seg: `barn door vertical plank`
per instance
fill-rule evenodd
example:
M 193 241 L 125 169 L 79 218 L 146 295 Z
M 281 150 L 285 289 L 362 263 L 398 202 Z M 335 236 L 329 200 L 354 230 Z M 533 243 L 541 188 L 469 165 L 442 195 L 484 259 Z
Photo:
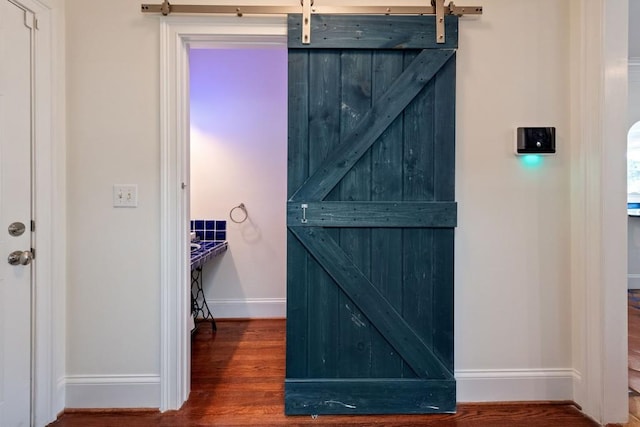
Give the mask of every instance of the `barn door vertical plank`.
M 340 74 L 341 50 L 311 50 L 308 77 L 310 95 L 309 120 L 310 135 L 313 135 L 309 148 L 309 173 L 313 174 L 328 154 L 339 144 L 340 128 Z M 312 377 L 333 378 L 338 376 L 340 351 L 338 335 L 339 303 L 340 293 L 334 282 L 315 261 L 309 264 L 309 372 Z M 327 196 L 327 200 L 338 200 L 339 194 L 335 189 Z M 332 238 L 338 238 L 339 230 L 330 230 Z
M 435 80 L 435 99 L 438 107 L 435 112 L 435 155 L 438 160 L 435 166 L 435 195 L 438 201 L 455 201 L 455 99 L 456 59 L 455 54 L 443 67 Z M 450 307 L 454 307 L 454 289 L 453 284 L 454 270 L 454 229 L 449 229 L 434 230 L 434 259 L 433 266 L 434 270 L 433 317 L 433 339 L 434 347 L 448 366 L 453 370 L 453 336 L 454 312 Z
M 340 123 L 342 136 L 349 135 L 362 117 L 371 108 L 371 52 L 366 50 L 343 51 L 342 58 L 342 67 L 349 72 L 341 72 L 341 90 L 342 94 Z M 341 318 L 340 332 L 340 376 L 367 377 L 371 372 L 371 344 L 372 326 L 353 301 L 343 294 L 340 303 Z M 371 155 L 367 152 L 343 178 L 340 184 L 340 200 L 349 201 L 370 201 L 371 175 Z M 370 276 L 370 228 L 343 228 L 340 232 L 341 247 L 366 276 Z
M 298 240 L 288 230 L 287 235 L 287 250 L 288 254 L 287 269 L 287 367 L 287 377 L 303 377 L 307 375 L 308 343 L 308 287 L 309 283 L 307 273 L 308 254 Z M 309 146 L 308 110 L 309 98 L 307 79 L 309 64 L 309 55 L 307 51 L 290 50 L 288 56 L 288 85 L 289 91 L 288 104 L 288 198 L 300 187 L 309 174 L 308 166 Z
M 371 200 L 376 201 L 401 200 L 403 184 L 402 168 L 397 166 L 402 164 L 403 153 L 402 136 L 402 117 L 398 117 L 387 129 L 372 148 L 372 183 Z M 402 275 L 402 230 L 393 228 L 376 228 L 371 231 L 371 279 L 383 296 L 400 312 L 402 308 L 402 287 L 399 279 Z M 380 97 L 403 71 L 403 51 L 381 51 L 373 53 L 373 77 L 372 94 L 374 101 Z M 378 356 L 372 359 L 372 375 L 379 377 L 399 377 L 402 373 L 403 362 L 392 347 L 383 339 L 377 337 L 372 343 L 372 353 Z
M 403 197 L 405 201 L 434 201 L 434 195 L 434 84 L 431 80 L 404 111 L 404 193 Z M 433 298 L 433 273 L 432 269 L 433 249 L 433 229 L 411 229 L 404 232 L 404 247 L 403 314 L 406 320 L 418 333 L 428 345 L 432 344 L 431 333 L 433 322 L 431 309 Z M 407 54 L 405 60 L 405 67 L 413 60 L 413 54 Z

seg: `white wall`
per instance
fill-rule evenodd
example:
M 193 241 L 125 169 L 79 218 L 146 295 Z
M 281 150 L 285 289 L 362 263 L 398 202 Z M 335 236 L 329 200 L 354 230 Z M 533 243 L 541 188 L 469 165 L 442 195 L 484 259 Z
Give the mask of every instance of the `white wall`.
M 224 255 L 206 264 L 203 270 L 203 285 L 206 298 L 216 317 L 286 317 L 286 181 L 287 157 L 287 48 L 272 48 L 200 49 L 192 50 L 190 55 L 191 127 L 191 219 L 227 219 L 227 238 L 230 247 Z M 234 223 L 229 216 L 230 210 L 242 202 L 246 207 L 249 217 L 241 224 Z M 233 217 L 238 220 L 244 217 L 242 210 L 235 210 Z
M 628 101 L 629 105 L 629 117 L 628 124 L 629 128 L 636 122 L 640 121 L 640 57 L 630 60 L 629 69 L 629 97 Z M 640 25 L 640 18 L 639 20 L 638 19 Z
M 634 0 L 630 0 L 629 2 L 629 58 L 635 58 L 640 59 L 640 2 Z
M 569 121 L 569 3 L 546 1 L 483 1 L 484 13 L 481 18 L 461 19 L 458 64 L 457 147 L 457 199 L 459 203 L 459 226 L 456 232 L 456 304 L 455 357 L 457 370 L 545 369 L 570 367 L 570 348 L 569 193 L 570 146 Z M 557 131 L 557 155 L 544 158 L 539 167 L 528 167 L 513 154 L 514 130 L 519 126 L 555 126 Z M 540 22 L 544 22 L 545 31 L 539 31 Z
M 68 276 L 67 295 L 67 407 L 158 406 L 159 343 L 159 134 L 158 17 L 141 15 L 138 2 L 122 0 L 107 3 L 99 1 L 69 0 L 66 5 L 67 91 Z M 138 184 L 139 205 L 134 209 L 112 208 L 112 184 Z
M 461 18 L 458 61 L 457 130 L 457 199 L 459 203 L 459 227 L 456 233 L 456 365 L 461 400 L 571 399 L 571 360 L 569 244 L 569 184 L 571 137 L 568 131 L 570 86 L 569 59 L 570 3 L 551 0 L 483 0 L 484 16 Z M 128 0 L 67 0 L 68 202 L 69 224 L 67 362 L 68 384 L 67 406 L 156 406 L 159 336 L 159 252 L 158 248 L 159 212 L 158 17 L 139 14 L 139 4 Z M 546 158 L 539 168 L 526 168 L 512 153 L 514 128 L 529 125 L 557 126 L 558 155 Z M 138 183 L 140 201 L 138 209 L 111 208 L 111 184 Z M 246 201 L 252 215 L 258 215 L 248 195 L 229 204 Z M 263 233 L 268 226 L 258 223 Z

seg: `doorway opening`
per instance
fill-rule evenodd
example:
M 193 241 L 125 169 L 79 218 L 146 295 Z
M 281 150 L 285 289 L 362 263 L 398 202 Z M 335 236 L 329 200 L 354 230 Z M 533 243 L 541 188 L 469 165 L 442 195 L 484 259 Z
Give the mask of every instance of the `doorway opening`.
M 631 126 L 627 136 L 627 199 L 628 221 L 628 368 L 629 390 L 629 405 L 630 417 L 640 418 L 640 121 Z
M 189 226 L 190 220 L 190 180 L 189 53 L 191 49 L 222 49 L 245 48 L 249 45 L 262 48 L 278 46 L 286 50 L 287 42 L 285 17 L 248 17 L 239 21 L 234 17 L 192 17 L 161 20 L 161 117 L 163 117 L 161 133 L 161 204 L 160 231 L 162 267 L 160 273 L 160 310 L 162 314 L 160 326 L 161 347 L 160 360 L 161 375 L 160 388 L 160 411 L 179 408 L 187 400 L 191 387 L 191 294 Z
M 203 264 L 195 275 L 191 264 L 191 274 L 199 280 L 195 285 L 203 292 L 192 292 L 196 307 L 205 307 L 215 319 L 247 319 L 284 318 L 286 314 L 286 191 L 287 149 L 287 46 L 272 45 L 262 46 L 248 42 L 229 46 L 193 48 L 189 52 L 189 104 L 190 110 L 189 167 L 189 207 L 192 231 L 203 225 L 206 231 L 197 231 L 195 247 L 212 239 L 227 241 L 228 249 Z M 207 389 L 215 393 L 226 377 L 239 375 L 233 358 L 246 331 L 247 322 L 217 322 L 217 331 L 209 334 L 209 323 L 196 320 L 195 326 L 208 331 L 193 331 L 194 347 L 216 359 L 215 366 L 204 367 L 191 355 L 192 364 L 191 383 L 195 390 Z M 192 252 L 192 258 L 198 257 L 197 250 Z M 209 226 L 215 227 L 215 231 L 208 231 Z
M 248 42 L 215 48 L 192 48 L 189 53 L 190 105 L 190 178 L 190 218 L 193 225 L 197 220 L 216 227 L 216 231 L 199 232 L 198 238 L 228 241 L 228 249 L 202 266 L 202 286 L 206 303 L 215 318 L 284 318 L 286 287 L 286 186 L 287 154 L 287 46 L 272 45 L 262 46 Z

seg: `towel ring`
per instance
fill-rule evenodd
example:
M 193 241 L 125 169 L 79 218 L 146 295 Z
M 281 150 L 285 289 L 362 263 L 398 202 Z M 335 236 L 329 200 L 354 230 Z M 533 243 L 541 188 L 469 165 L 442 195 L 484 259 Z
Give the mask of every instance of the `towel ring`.
M 244 203 L 240 203 L 239 205 L 231 209 L 230 213 L 229 214 L 230 219 L 235 223 L 242 223 L 246 221 L 248 217 L 248 213 Z M 243 212 L 239 214 L 242 218 L 240 219 L 234 218 L 234 211 L 238 210 L 238 209 L 242 211 Z

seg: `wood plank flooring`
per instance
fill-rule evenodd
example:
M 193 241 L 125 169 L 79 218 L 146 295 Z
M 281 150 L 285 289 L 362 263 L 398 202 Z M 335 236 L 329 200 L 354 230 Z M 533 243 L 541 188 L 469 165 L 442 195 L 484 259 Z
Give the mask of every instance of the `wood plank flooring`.
M 543 427 L 552 426 L 575 427 L 598 425 L 582 415 L 577 408 L 570 404 L 460 404 L 455 415 L 401 416 L 323 416 L 313 419 L 309 416 L 285 417 L 283 410 L 283 384 L 285 372 L 285 320 L 222 321 L 217 322 L 218 331 L 214 334 L 208 324 L 202 325 L 193 336 L 192 379 L 192 391 L 189 399 L 182 409 L 161 414 L 156 411 L 105 411 L 67 410 L 51 427 L 92 427 L 115 426 L 139 427 L 164 426 L 284 426 L 307 425 L 336 426 L 374 426 L 503 427 Z
M 628 293 L 628 361 L 629 387 L 630 391 L 629 396 L 629 409 L 630 413 L 629 426 L 640 427 L 640 290 L 630 290 Z

